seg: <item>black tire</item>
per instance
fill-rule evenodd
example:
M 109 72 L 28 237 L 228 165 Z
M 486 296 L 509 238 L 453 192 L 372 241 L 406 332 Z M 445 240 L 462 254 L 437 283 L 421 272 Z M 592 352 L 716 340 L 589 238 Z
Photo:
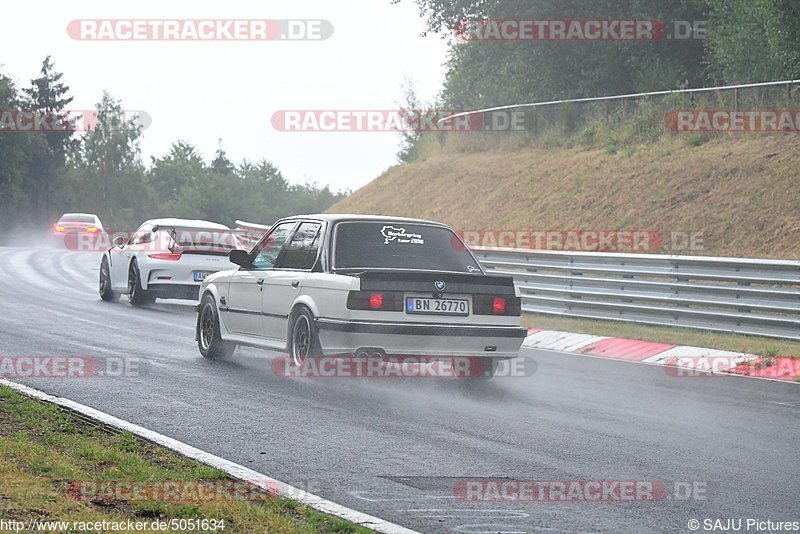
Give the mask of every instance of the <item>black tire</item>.
M 201 301 L 200 308 L 198 313 L 197 336 L 198 348 L 203 357 L 211 359 L 222 359 L 232 356 L 236 348 L 236 344 L 222 340 L 220 330 L 220 324 L 218 311 L 213 296 L 206 294 Z
M 484 358 L 483 361 L 483 372 L 480 378 L 485 381 L 491 380 L 497 372 L 498 367 L 501 359 L 497 358 Z
M 302 366 L 308 356 L 315 357 L 319 357 L 323 355 L 316 324 L 314 317 L 310 310 L 304 307 L 299 307 L 291 316 L 291 326 L 289 330 L 288 349 L 292 363 L 297 366 Z
M 111 289 L 110 270 L 107 257 L 104 256 L 101 264 L 99 278 L 99 292 L 101 300 L 108 302 L 114 302 L 119 299 L 119 295 Z
M 460 381 L 466 384 L 470 384 L 476 387 L 481 387 L 477 385 L 491 381 L 497 372 L 499 364 L 502 359 L 496 358 L 487 358 L 476 356 L 470 358 L 470 373 L 462 377 Z
M 135 306 L 140 306 L 153 303 L 155 301 L 155 297 L 147 291 L 142 288 L 139 269 L 135 258 L 130 264 L 128 272 L 128 294 L 129 302 Z

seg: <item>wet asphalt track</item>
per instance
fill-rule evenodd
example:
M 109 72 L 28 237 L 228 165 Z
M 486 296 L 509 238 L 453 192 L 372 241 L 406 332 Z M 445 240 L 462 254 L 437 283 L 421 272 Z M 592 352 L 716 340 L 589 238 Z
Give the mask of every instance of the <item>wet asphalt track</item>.
M 4 308 L 0 329 L 0 356 L 81 355 L 110 360 L 121 358 L 138 367 L 138 376 L 16 380 L 54 395 L 61 395 L 162 433 L 350 507 L 425 532 L 688 532 L 687 521 L 693 518 L 800 520 L 798 451 L 800 446 L 800 385 L 727 377 L 674 379 L 661 368 L 540 351 L 523 351 L 536 365 L 536 372 L 527 378 L 503 378 L 471 391 L 447 381 L 291 379 L 275 376 L 269 363 L 279 354 L 241 348 L 231 361 L 206 361 L 199 355 L 193 337 L 194 312 L 189 303 L 160 302 L 147 309 L 133 309 L 124 297 L 117 303 L 100 302 L 96 289 L 100 255 L 52 249 L 0 248 L 0 300 Z M 705 499 L 631 503 L 587 502 L 466 502 L 455 498 L 453 488 L 459 480 L 488 477 L 533 480 L 660 480 L 671 490 L 675 482 L 707 487 Z

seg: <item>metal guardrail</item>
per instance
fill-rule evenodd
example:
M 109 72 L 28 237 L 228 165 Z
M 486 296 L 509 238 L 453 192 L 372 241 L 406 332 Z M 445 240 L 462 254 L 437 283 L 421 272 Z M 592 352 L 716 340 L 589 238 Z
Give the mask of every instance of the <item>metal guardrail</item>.
M 437 124 L 473 114 L 494 112 L 515 109 L 537 108 L 548 107 L 566 104 L 578 104 L 647 98 L 658 96 L 666 96 L 676 94 L 695 94 L 712 92 L 733 91 L 735 100 L 738 104 L 738 90 L 743 89 L 765 88 L 779 86 L 785 86 L 787 104 L 791 103 L 793 86 L 800 85 L 800 78 L 799 79 L 785 80 L 711 87 L 663 90 L 647 92 L 595 97 L 567 99 L 498 106 L 491 107 L 452 114 L 438 120 Z
M 512 276 L 521 294 L 523 311 L 583 318 L 618 320 L 649 324 L 676 326 L 800 340 L 800 261 L 716 257 L 526 250 L 473 247 L 473 251 L 488 273 Z

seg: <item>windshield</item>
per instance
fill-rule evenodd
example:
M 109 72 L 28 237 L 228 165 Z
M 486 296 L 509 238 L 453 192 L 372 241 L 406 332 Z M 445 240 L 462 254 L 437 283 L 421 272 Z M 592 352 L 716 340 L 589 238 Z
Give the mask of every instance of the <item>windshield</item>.
M 65 222 L 84 223 L 91 224 L 95 223 L 95 217 L 91 215 L 71 214 L 65 214 L 60 218 L 59 222 Z
M 448 271 L 473 273 L 481 273 L 480 267 L 455 233 L 447 228 L 433 225 L 400 223 L 394 222 L 345 222 L 337 225 L 335 237 L 334 269 L 407 269 Z

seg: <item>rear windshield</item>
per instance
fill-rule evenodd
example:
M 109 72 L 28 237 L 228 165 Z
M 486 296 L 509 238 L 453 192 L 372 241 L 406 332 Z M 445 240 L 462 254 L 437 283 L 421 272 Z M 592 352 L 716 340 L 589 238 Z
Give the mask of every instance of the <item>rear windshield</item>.
M 388 268 L 451 271 L 456 272 L 481 273 L 480 268 L 454 232 L 447 228 L 420 224 L 367 222 L 344 222 L 338 224 L 335 236 L 334 269 L 351 269 Z
M 94 216 L 90 215 L 72 214 L 65 214 L 60 218 L 59 222 L 66 222 L 85 223 L 94 224 L 95 220 Z

